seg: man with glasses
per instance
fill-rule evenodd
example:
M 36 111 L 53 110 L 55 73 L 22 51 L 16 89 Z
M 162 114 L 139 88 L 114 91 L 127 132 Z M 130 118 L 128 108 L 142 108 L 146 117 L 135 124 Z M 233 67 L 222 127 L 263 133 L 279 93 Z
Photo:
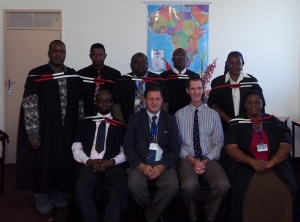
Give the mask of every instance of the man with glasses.
M 101 90 L 96 96 L 97 116 L 87 118 L 81 121 L 78 129 L 78 133 L 72 148 L 73 155 L 75 160 L 80 163 L 75 195 L 76 202 L 80 210 L 82 217 L 82 221 L 87 222 L 98 222 L 98 217 L 96 207 L 94 201 L 94 191 L 99 182 L 108 194 L 108 199 L 103 221 L 119 221 L 120 209 L 127 207 L 127 186 L 125 173 L 122 164 L 126 159 L 122 148 L 123 136 L 125 125 L 124 123 L 112 117 L 111 110 L 113 103 L 112 96 L 110 92 L 106 90 Z
M 197 76 L 198 74 L 186 68 L 187 60 L 188 60 L 186 51 L 182 48 L 177 48 L 173 53 L 172 59 L 174 67 L 170 70 L 168 70 L 160 74 L 160 76 L 164 78 L 167 89 L 168 90 L 170 95 L 169 106 L 169 113 L 173 115 L 180 109 L 189 104 L 190 102 L 190 98 L 185 89 L 185 83 L 186 79 L 190 79 L 188 78 L 192 76 Z

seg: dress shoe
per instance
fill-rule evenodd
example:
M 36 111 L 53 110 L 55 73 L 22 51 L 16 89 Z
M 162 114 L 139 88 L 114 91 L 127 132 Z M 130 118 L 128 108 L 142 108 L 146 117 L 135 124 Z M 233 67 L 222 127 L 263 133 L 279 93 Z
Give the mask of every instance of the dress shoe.
M 51 222 L 56 220 L 53 214 L 51 213 L 53 212 L 47 212 L 42 214 L 41 213 L 41 217 L 44 221 Z
M 58 211 L 64 213 L 64 214 L 68 214 L 69 210 L 68 204 L 67 206 L 59 208 L 53 208 L 53 211 Z

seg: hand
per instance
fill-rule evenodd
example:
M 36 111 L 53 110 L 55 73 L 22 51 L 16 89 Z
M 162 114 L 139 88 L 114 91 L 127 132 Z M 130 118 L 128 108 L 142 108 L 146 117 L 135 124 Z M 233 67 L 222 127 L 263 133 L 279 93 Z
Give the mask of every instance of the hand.
M 154 172 L 152 166 L 142 163 L 138 166 L 138 169 L 148 178 L 152 177 L 154 174 Z
M 194 166 L 194 171 L 198 174 L 200 175 L 205 173 L 206 169 L 207 162 L 205 161 L 198 161 L 201 163 L 199 164 L 195 167 Z
M 157 164 L 159 165 L 155 165 L 153 168 L 153 171 L 154 173 L 152 177 L 149 177 L 149 180 L 153 180 L 160 176 L 163 171 L 164 171 L 166 167 L 161 164 Z
M 255 170 L 257 172 L 261 172 L 265 171 L 266 167 L 267 169 L 265 162 L 261 160 L 253 159 L 251 165 Z
M 40 147 L 40 139 L 33 139 L 35 140 L 31 140 L 30 143 L 33 149 L 36 149 Z
M 98 172 L 103 171 L 102 163 L 101 165 L 99 161 L 99 159 L 91 159 L 87 160 L 86 164 L 90 167 L 94 169 L 94 172 Z
M 99 162 L 101 166 L 101 171 L 105 171 L 105 169 L 109 168 L 115 165 L 115 161 L 114 159 L 110 160 L 105 160 L 101 159 L 103 160 L 99 160 Z
M 271 159 L 266 162 L 264 162 L 264 163 L 266 167 L 266 168 L 270 169 L 276 165 L 274 160 L 272 159 Z

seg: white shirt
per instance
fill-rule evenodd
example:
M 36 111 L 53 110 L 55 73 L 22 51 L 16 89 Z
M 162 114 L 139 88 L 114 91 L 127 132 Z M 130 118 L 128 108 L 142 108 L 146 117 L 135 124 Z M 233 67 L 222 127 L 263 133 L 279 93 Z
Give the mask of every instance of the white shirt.
M 232 94 L 234 109 L 235 116 L 239 115 L 240 99 L 240 89 L 238 88 L 232 88 Z M 230 84 L 238 84 L 244 78 L 252 78 L 248 75 L 243 73 L 245 72 L 241 71 L 239 76 L 237 80 L 237 81 L 232 80 L 229 74 L 229 71 L 225 76 L 225 83 L 229 80 L 230 80 Z
M 73 156 L 76 161 L 81 163 L 86 164 L 87 160 L 92 159 L 103 159 L 106 149 L 106 141 L 108 129 L 110 124 L 106 123 L 105 139 L 104 146 L 104 150 L 100 153 L 97 152 L 95 148 L 96 144 L 96 143 L 98 128 L 100 124 L 100 123 L 105 120 L 101 120 L 99 121 L 95 121 L 96 127 L 94 139 L 92 148 L 90 158 L 84 153 L 82 144 L 81 142 L 77 142 L 73 143 L 72 148 Z M 121 145 L 119 154 L 115 157 L 113 158 L 115 161 L 115 165 L 125 162 L 127 159 L 124 153 L 123 148 Z M 106 117 L 112 119 L 111 113 L 108 114 L 104 116 L 97 112 L 97 116 L 102 117 Z
M 186 68 L 180 72 L 175 68 L 172 68 L 172 71 L 177 74 L 182 73 L 180 74 L 185 74 L 186 70 Z

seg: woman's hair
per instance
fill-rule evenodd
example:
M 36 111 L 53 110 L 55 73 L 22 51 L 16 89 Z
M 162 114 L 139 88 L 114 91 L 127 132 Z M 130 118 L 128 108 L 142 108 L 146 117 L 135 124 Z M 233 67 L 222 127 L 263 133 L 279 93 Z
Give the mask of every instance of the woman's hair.
M 236 51 L 233 51 L 229 53 L 227 57 L 227 59 L 225 63 L 224 72 L 224 76 L 228 71 L 228 69 L 227 62 L 230 56 L 239 56 L 241 58 L 242 62 L 243 66 L 244 65 L 244 61 L 243 56 L 240 52 Z
M 260 92 L 256 90 L 252 90 L 248 92 L 247 92 L 244 97 L 244 103 L 245 103 L 249 95 L 253 95 L 254 94 L 259 96 L 263 104 L 263 106 L 265 106 L 264 102 L 264 98 L 261 92 Z

